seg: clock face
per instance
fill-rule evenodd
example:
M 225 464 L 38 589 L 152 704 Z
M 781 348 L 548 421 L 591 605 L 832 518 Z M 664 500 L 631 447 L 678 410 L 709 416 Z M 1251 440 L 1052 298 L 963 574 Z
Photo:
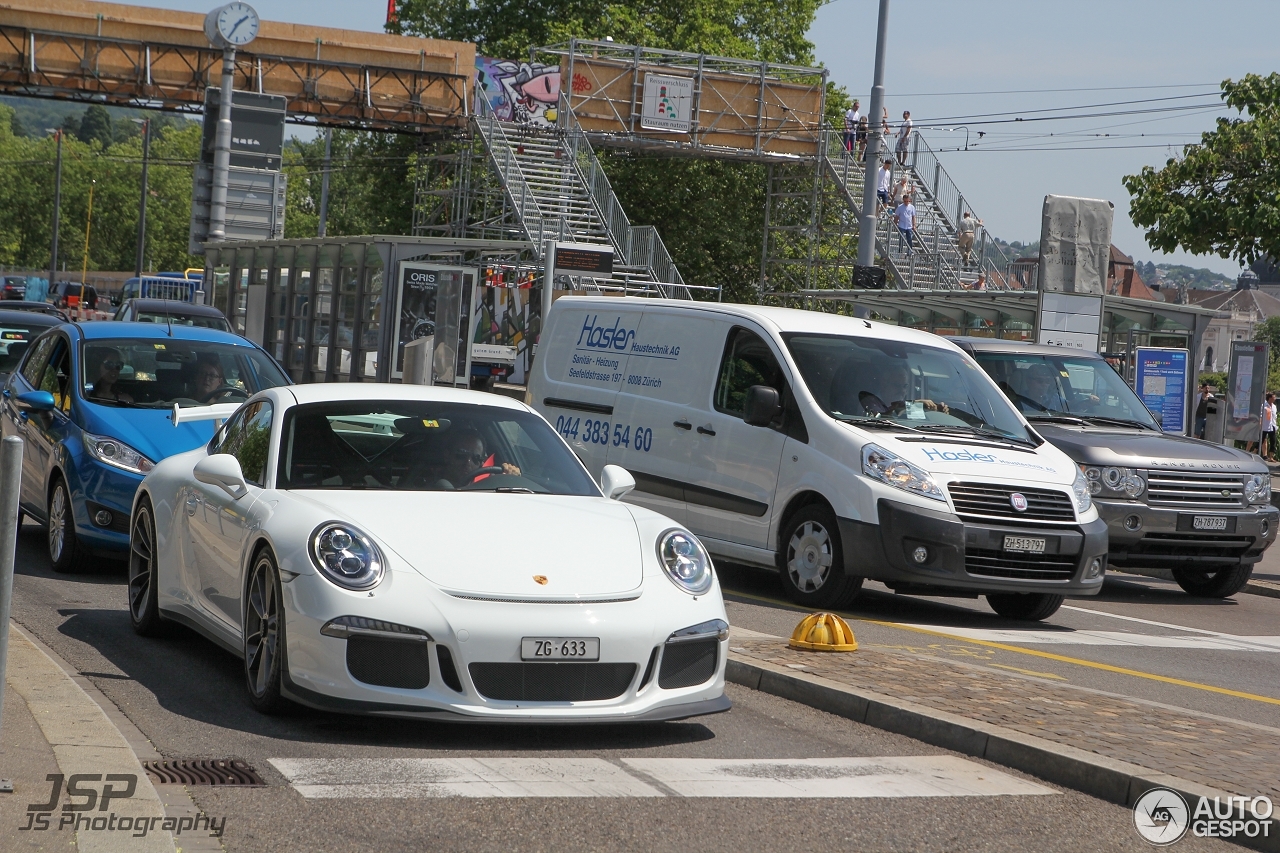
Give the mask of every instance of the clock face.
M 260 24 L 259 17 L 253 8 L 242 2 L 233 2 L 218 10 L 217 21 L 218 34 L 231 46 L 242 46 L 248 44 L 257 36 Z

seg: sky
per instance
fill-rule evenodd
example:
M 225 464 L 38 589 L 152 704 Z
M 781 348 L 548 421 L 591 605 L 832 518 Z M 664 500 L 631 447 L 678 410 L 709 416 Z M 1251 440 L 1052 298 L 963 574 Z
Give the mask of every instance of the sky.
M 1213 126 L 1216 115 L 1234 115 L 1215 94 L 1222 79 L 1280 71 L 1280 0 L 1069 0 L 891 0 L 886 65 L 886 104 L 895 123 L 906 108 L 958 187 L 991 232 L 1008 241 L 1037 241 L 1043 197 L 1052 194 L 1108 199 L 1116 205 L 1112 242 L 1139 261 L 1183 263 L 1234 276 L 1240 265 L 1215 256 L 1155 254 L 1130 219 L 1122 178 L 1148 165 L 1159 166 Z M 835 0 L 821 9 L 809 34 L 819 61 L 867 110 L 873 72 L 878 0 Z M 372 31 L 382 30 L 386 0 L 256 0 L 253 4 L 263 19 Z M 210 0 L 133 0 L 134 4 L 204 12 L 216 5 Z M 1056 116 L 1158 110 L 1163 112 L 1065 119 Z M 1053 116 L 1054 121 L 1011 121 Z

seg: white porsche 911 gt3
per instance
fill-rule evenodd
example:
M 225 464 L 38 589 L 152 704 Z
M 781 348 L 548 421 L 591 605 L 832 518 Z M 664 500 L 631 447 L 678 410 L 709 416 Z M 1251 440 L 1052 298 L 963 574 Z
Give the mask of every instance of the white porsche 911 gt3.
M 242 658 L 252 704 L 269 714 L 290 700 L 321 709 L 429 718 L 563 722 L 680 719 L 729 709 L 723 683 L 729 625 L 711 561 L 697 538 L 666 517 L 618 500 L 635 485 L 627 471 L 608 465 L 598 486 L 558 434 L 528 406 L 499 396 L 409 384 L 316 384 L 265 389 L 231 413 L 218 407 L 174 411 L 178 418 L 229 416 L 207 447 L 164 459 L 141 482 L 132 512 L 128 602 L 134 630 L 153 635 L 167 619 L 183 623 Z

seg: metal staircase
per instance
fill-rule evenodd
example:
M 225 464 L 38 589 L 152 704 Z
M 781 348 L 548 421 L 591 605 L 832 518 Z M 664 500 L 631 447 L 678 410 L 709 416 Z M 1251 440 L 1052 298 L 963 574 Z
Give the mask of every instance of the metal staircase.
M 560 128 L 544 128 L 497 120 L 480 97 L 480 112 L 472 117 L 473 126 L 525 236 L 534 244 L 540 256 L 547 240 L 611 246 L 614 252 L 613 274 L 608 278 L 571 277 L 575 288 L 689 299 L 693 289 L 717 290 L 686 285 L 654 227 L 631 225 L 582 129 L 562 100 Z
M 981 226 L 976 233 L 970 266 L 963 265 L 958 242 L 957 224 L 965 210 L 972 210 L 923 138 L 916 132 L 905 172 L 910 181 L 912 198 L 916 211 L 915 247 L 910 252 L 898 233 L 891 210 L 884 211 L 877 218 L 876 248 L 878 259 L 890 273 L 888 277 L 894 286 L 903 289 L 958 290 L 972 284 L 981 270 L 987 272 L 987 289 L 1010 289 L 1005 272 L 1009 262 Z M 861 214 L 864 184 L 865 164 L 845 151 L 839 133 L 829 130 L 825 135 L 820 156 L 824 175 L 838 186 L 847 205 L 857 216 Z M 898 183 L 904 172 L 895 159 L 893 182 Z

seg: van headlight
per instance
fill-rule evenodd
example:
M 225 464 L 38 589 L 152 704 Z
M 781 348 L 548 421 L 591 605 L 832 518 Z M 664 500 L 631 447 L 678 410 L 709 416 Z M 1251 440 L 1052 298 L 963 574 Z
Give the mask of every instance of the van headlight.
M 120 441 L 110 437 L 93 435 L 83 431 L 82 438 L 87 451 L 96 461 L 133 473 L 144 475 L 154 468 L 154 463 L 142 454 Z
M 1077 514 L 1082 514 L 1090 508 L 1091 504 L 1090 488 L 1088 480 L 1083 472 L 1077 469 L 1075 474 L 1075 478 L 1072 485 L 1072 491 Z
M 1125 497 L 1134 500 L 1144 492 L 1146 487 L 1142 471 L 1137 469 L 1113 466 L 1099 467 L 1088 466 L 1082 469 L 1087 482 L 1088 491 L 1091 496 L 1107 495 Z
M 1251 504 L 1264 504 L 1270 502 L 1271 490 L 1270 476 L 1262 474 L 1252 474 L 1245 480 L 1244 491 L 1247 502 Z
M 862 451 L 862 466 L 864 474 L 887 484 L 909 492 L 941 501 L 945 501 L 942 490 L 928 473 L 906 460 L 875 444 L 866 444 Z
M 658 557 L 668 576 L 677 587 L 693 595 L 701 595 L 710 589 L 713 578 L 713 569 L 711 559 L 701 544 L 693 534 L 681 529 L 672 529 L 664 532 L 657 540 Z
M 378 584 L 383 576 L 384 562 L 381 553 L 369 537 L 351 525 L 333 522 L 319 526 L 311 537 L 311 556 L 317 568 L 330 580 L 341 587 L 353 590 L 366 590 Z

